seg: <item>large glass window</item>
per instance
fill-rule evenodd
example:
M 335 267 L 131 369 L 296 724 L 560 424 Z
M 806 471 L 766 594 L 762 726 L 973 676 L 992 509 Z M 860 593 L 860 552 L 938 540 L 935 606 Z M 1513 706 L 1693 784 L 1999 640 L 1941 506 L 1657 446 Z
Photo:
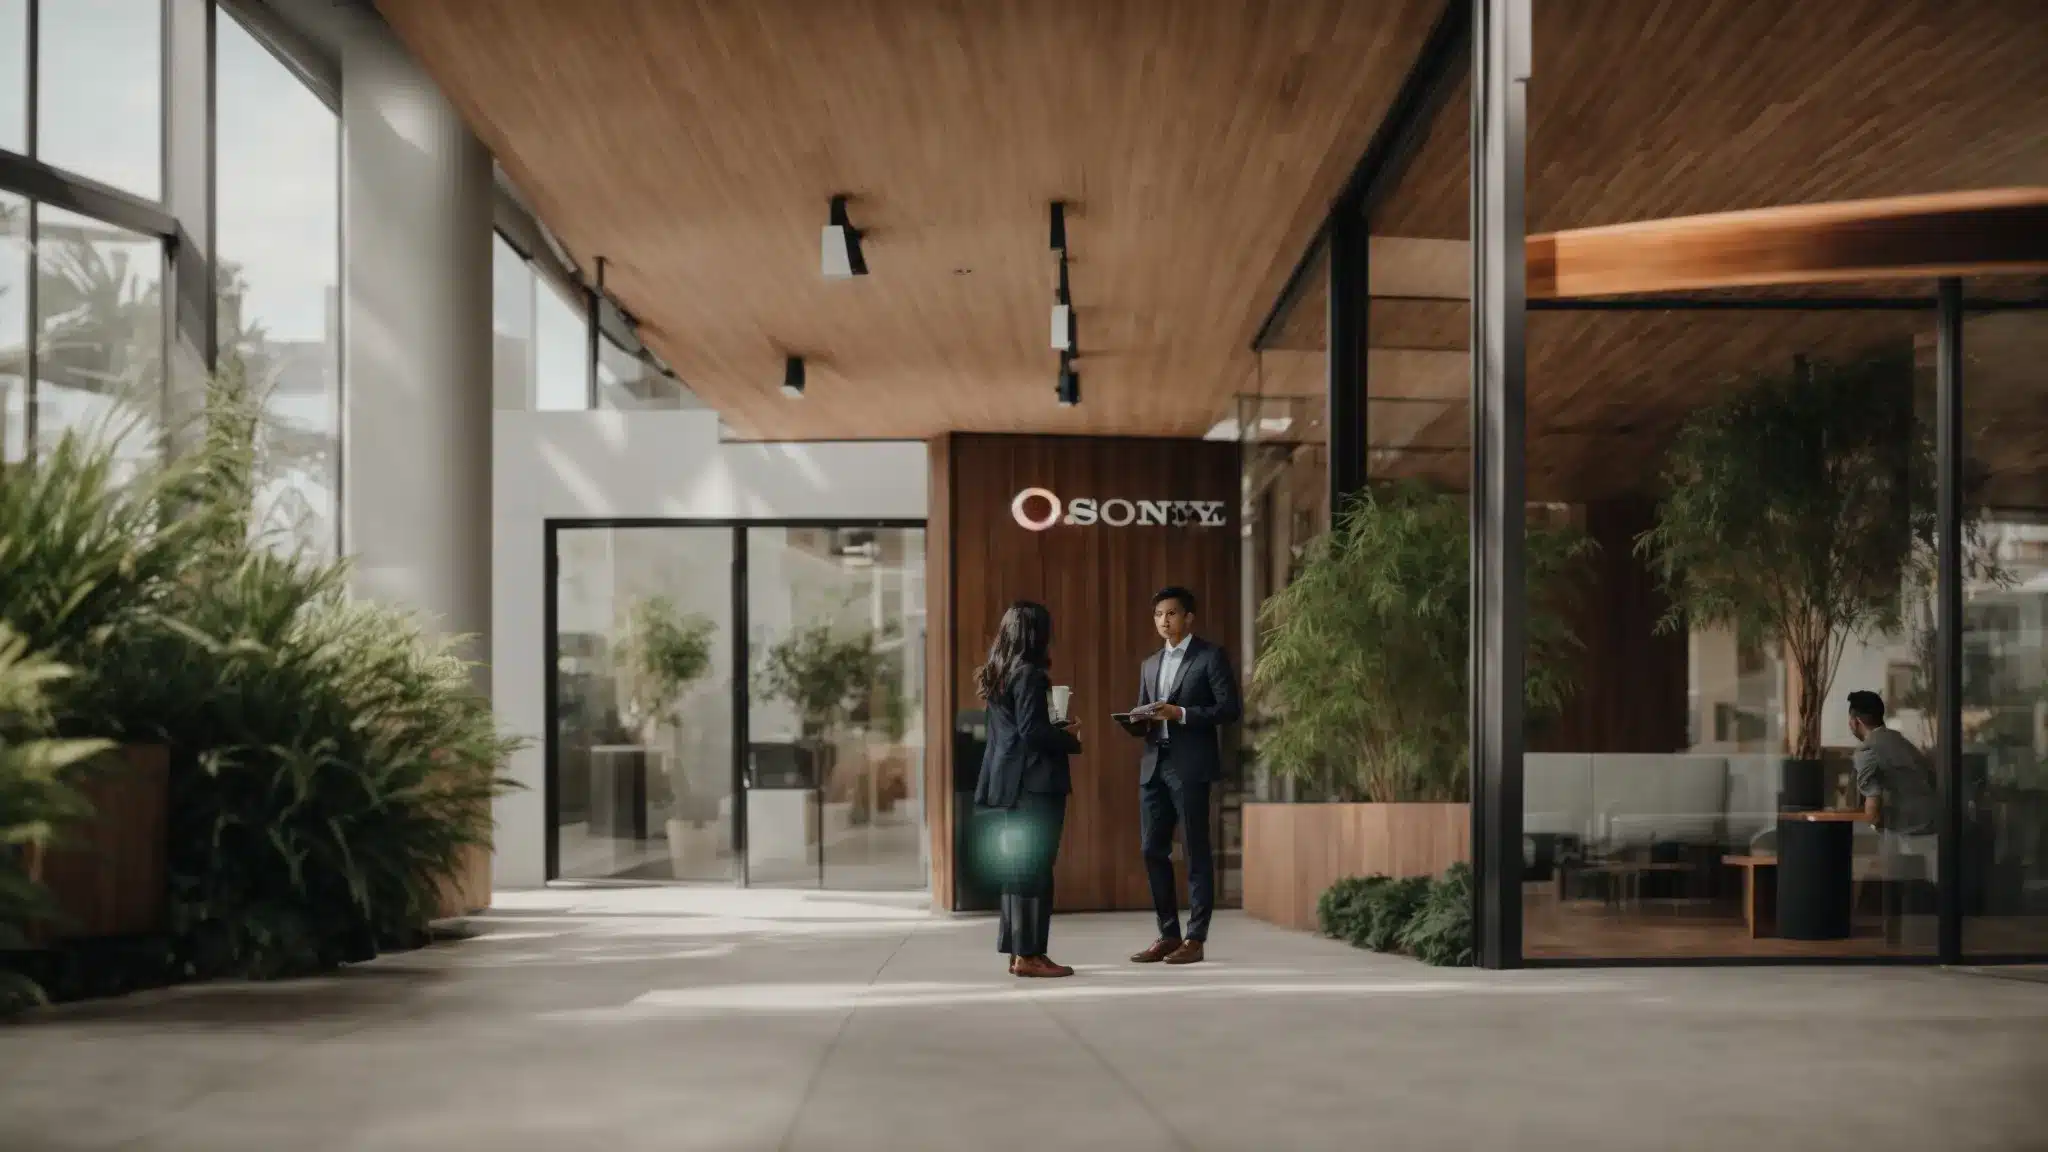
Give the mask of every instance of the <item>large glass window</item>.
M 495 236 L 493 251 L 493 349 L 494 407 L 503 410 L 526 410 L 529 406 L 534 368 L 534 275 L 526 260 L 501 236 Z
M 2048 309 L 1971 312 L 1965 322 L 1963 391 L 1968 481 L 1983 511 L 1970 546 L 1964 604 L 1961 889 L 1964 952 L 1974 956 L 2038 955 L 2048 951 L 2048 458 L 2041 453 L 2042 425 L 2048 406 Z M 1965 285 L 1973 297 L 1997 298 L 2008 285 L 1976 281 Z
M 1931 955 L 1936 947 L 1938 777 L 1933 704 L 1921 654 L 1932 652 L 1935 506 L 1931 298 L 1927 309 L 1879 311 L 1660 310 L 1652 299 L 1637 311 L 1535 311 L 1528 317 L 1528 546 L 1532 573 L 1560 541 L 1547 521 L 1578 551 L 1551 580 L 1533 575 L 1528 598 L 1528 678 L 1551 701 L 1531 711 L 1525 767 L 1525 953 L 1532 958 L 1689 958 Z M 1852 714 L 1851 695 L 1882 708 L 1883 727 Z
M 0 0 L 0 149 L 24 154 L 27 150 L 28 20 L 29 0 Z
M 151 200 L 161 199 L 163 173 L 163 0 L 45 0 L 39 5 L 37 157 L 46 163 Z
M 240 370 L 260 405 L 256 528 L 282 545 L 329 556 L 337 549 L 339 525 L 339 120 L 331 109 L 237 21 L 223 12 L 216 24 L 216 172 L 220 357 Z
M 573 296 L 546 277 L 536 277 L 535 314 L 534 410 L 582 410 L 590 408 L 589 387 L 590 354 L 587 310 L 579 296 Z
M 157 239 L 40 204 L 35 215 L 36 282 L 35 327 L 38 350 L 33 395 L 37 445 L 46 449 L 69 431 L 119 440 L 123 456 L 137 467 L 153 458 L 160 441 L 164 340 L 162 279 L 163 247 Z
M 17 462 L 27 458 L 30 394 L 28 373 L 30 285 L 32 250 L 29 241 L 28 201 L 0 191 L 0 461 Z

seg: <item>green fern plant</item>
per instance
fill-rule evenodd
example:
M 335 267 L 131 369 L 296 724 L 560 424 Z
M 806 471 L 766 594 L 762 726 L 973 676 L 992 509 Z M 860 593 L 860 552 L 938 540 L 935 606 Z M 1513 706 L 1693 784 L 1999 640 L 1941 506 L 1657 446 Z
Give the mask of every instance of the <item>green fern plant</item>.
M 91 815 L 90 805 L 72 782 L 73 773 L 109 747 L 105 741 L 49 738 L 52 721 L 47 691 L 70 676 L 70 670 L 29 653 L 25 639 L 0 625 L 0 953 L 28 947 L 27 929 L 32 922 L 52 920 L 58 913 L 46 890 L 28 874 L 27 860 L 60 837 L 64 828 Z M 42 989 L 10 969 L 0 966 L 0 1011 L 41 1001 Z

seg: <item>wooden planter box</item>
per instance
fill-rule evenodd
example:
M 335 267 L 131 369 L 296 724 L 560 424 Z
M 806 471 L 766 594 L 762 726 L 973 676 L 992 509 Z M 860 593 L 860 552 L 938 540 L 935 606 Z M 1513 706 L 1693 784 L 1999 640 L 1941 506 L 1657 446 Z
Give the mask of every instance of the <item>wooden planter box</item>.
M 1453 863 L 1469 861 L 1470 809 L 1465 803 L 1309 804 L 1248 803 L 1243 806 L 1243 909 L 1253 917 L 1286 927 L 1310 931 L 1317 930 L 1316 903 L 1333 882 L 1349 876 L 1438 876 Z
M 62 831 L 60 842 L 27 853 L 28 875 L 48 888 L 64 918 L 56 924 L 38 926 L 31 936 L 38 940 L 119 937 L 161 933 L 168 928 L 168 881 L 169 755 L 166 747 L 130 744 L 110 753 L 107 762 L 94 765 L 81 788 L 95 810 L 89 822 Z

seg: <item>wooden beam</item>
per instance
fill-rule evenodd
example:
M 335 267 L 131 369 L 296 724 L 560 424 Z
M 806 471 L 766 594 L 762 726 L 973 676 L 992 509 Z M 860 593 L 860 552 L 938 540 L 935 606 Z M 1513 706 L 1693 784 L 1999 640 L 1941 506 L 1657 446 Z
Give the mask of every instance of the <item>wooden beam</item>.
M 1682 217 L 1529 236 L 1527 243 L 1528 295 L 1530 299 L 1561 299 L 1741 287 L 2048 272 L 2048 188 L 2015 188 L 1852 201 Z

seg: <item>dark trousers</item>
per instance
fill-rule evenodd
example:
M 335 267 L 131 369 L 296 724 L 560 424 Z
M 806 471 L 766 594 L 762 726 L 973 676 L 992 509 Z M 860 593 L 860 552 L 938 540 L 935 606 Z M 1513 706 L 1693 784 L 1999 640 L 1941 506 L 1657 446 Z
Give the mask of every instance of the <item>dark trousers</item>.
M 1182 938 L 1178 912 L 1178 891 L 1171 859 L 1172 840 L 1177 824 L 1181 832 L 1188 864 L 1190 902 L 1186 939 L 1198 941 L 1206 940 L 1214 899 L 1214 865 L 1210 835 L 1209 781 L 1182 781 L 1169 764 L 1164 748 L 1152 780 L 1141 785 L 1141 823 L 1142 849 L 1160 938 L 1170 940 Z
M 1003 864 L 997 949 L 1002 953 L 1015 956 L 1040 956 L 1048 954 L 1050 925 L 1054 902 L 1053 873 L 1063 827 L 1067 796 L 1024 793 L 1015 808 L 997 812 L 997 851 Z

